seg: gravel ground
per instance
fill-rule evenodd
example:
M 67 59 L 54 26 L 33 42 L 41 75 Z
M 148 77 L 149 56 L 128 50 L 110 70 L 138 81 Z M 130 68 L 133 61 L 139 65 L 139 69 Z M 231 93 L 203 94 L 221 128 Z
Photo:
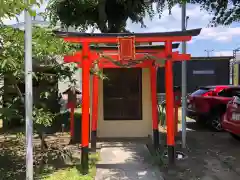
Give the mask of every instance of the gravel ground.
M 191 121 L 192 122 L 188 122 L 187 143 L 187 149 L 185 151 L 188 156 L 187 160 L 177 161 L 176 167 L 172 168 L 171 169 L 163 166 L 161 169 L 164 174 L 164 178 L 167 180 L 227 180 L 225 179 L 234 180 L 240 180 L 240 152 L 239 154 L 240 146 L 240 142 L 234 139 L 226 132 L 212 132 L 206 128 L 197 126 L 195 122 Z

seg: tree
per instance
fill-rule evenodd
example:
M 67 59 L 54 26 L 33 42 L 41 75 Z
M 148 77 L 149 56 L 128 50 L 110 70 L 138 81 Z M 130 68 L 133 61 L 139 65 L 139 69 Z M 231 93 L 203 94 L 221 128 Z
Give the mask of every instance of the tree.
M 188 0 L 188 2 L 195 4 L 200 4 L 202 8 L 206 10 L 213 15 L 212 21 L 210 23 L 211 26 L 224 25 L 229 25 L 233 23 L 234 22 L 239 22 L 240 20 L 240 0 Z
M 30 8 L 34 5 L 40 6 L 43 0 L 30 0 L 27 2 L 24 0 L 1 0 L 0 3 L 0 21 L 1 23 L 4 18 L 12 18 L 17 16 L 15 15 L 19 15 L 24 9 L 27 9 L 33 16 L 35 13 L 35 11 L 32 11 Z
M 160 17 L 164 9 L 168 8 L 170 14 L 173 6 L 177 4 L 181 4 L 184 2 L 195 4 L 200 4 L 201 7 L 214 15 L 214 16 L 211 22 L 213 26 L 220 24 L 228 25 L 236 21 L 240 20 L 240 0 L 97 0 L 99 1 L 93 0 L 50 0 L 47 9 L 47 15 L 50 19 L 54 26 L 59 20 L 63 26 L 74 26 L 80 30 L 85 31 L 89 27 L 94 27 L 100 29 L 101 32 L 129 32 L 126 28 L 126 22 L 128 18 L 134 23 L 140 23 L 142 27 L 146 27 L 142 19 L 147 15 L 149 15 L 151 19 L 157 11 Z M 157 3 L 156 12 L 153 7 L 153 3 Z
M 24 84 L 24 31 L 6 26 L 1 26 L 0 29 L 0 76 L 7 78 L 7 82 L 1 90 L 1 95 L 4 96 L 12 89 L 13 91 L 11 95 L 4 99 L 4 107 L 0 109 L 0 113 L 4 121 L 8 121 L 12 119 L 19 119 L 24 120 L 24 116 L 21 106 L 24 107 L 24 85 L 22 89 L 19 84 Z M 32 41 L 33 47 L 33 69 L 36 69 L 33 73 L 34 81 L 38 82 L 44 80 L 51 81 L 52 79 L 63 80 L 68 78 L 70 82 L 75 83 L 72 75 L 75 73 L 76 68 L 73 66 L 64 66 L 63 62 L 58 61 L 64 55 L 75 51 L 75 49 L 79 47 L 77 45 L 69 44 L 54 35 L 52 31 L 38 27 L 33 27 L 33 37 Z M 39 125 L 50 126 L 56 115 L 56 113 L 51 112 L 48 107 L 41 103 L 34 102 L 34 109 L 33 113 L 34 117 L 34 123 Z M 46 86 L 39 96 L 39 99 L 46 100 L 52 93 L 56 93 L 57 89 L 53 86 Z M 50 69 L 53 73 L 46 72 L 45 69 Z M 41 138 L 42 136 L 42 132 L 38 131 L 37 132 Z
M 132 0 L 125 1 L 123 0 L 98 0 L 100 1 L 92 0 L 84 0 L 86 1 L 78 0 L 65 0 L 61 1 L 55 0 L 51 0 L 47 8 L 47 15 L 50 19 L 54 26 L 60 20 L 64 26 L 74 26 L 80 30 L 85 31 L 89 27 L 95 27 L 99 28 L 103 32 L 123 32 L 127 31 L 126 28 L 126 22 L 129 17 L 133 22 L 139 23 L 140 22 L 142 26 L 144 26 L 143 17 L 146 15 L 145 11 L 146 9 L 151 16 L 152 17 L 154 13 L 151 3 L 147 4 L 143 4 L 142 1 Z

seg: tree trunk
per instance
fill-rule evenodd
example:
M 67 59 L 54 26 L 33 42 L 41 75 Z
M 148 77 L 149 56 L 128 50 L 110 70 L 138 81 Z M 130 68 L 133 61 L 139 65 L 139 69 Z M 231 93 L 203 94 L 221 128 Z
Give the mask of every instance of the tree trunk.
M 107 21 L 106 6 L 106 0 L 99 0 L 98 7 L 98 15 L 99 21 L 98 26 L 101 32 L 106 33 L 108 32 L 107 23 L 106 25 Z
M 41 141 L 41 149 L 43 150 L 48 149 L 48 148 L 47 144 L 45 140 L 45 136 L 43 132 L 41 132 L 37 131 L 37 135 L 38 134 Z M 25 104 L 24 96 L 23 95 L 21 91 L 16 82 L 15 81 L 14 86 L 16 89 L 17 93 L 20 97 L 22 103 Z
M 48 147 L 48 146 L 45 140 L 45 134 L 42 132 L 37 132 L 39 137 L 41 141 L 41 150 L 43 151 L 49 148 Z

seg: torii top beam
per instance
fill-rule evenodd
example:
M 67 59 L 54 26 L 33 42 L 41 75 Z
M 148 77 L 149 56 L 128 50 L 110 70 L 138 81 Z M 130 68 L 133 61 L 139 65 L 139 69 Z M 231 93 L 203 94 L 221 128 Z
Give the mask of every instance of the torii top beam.
M 201 33 L 201 28 L 198 29 L 195 29 L 183 31 L 164 32 L 150 33 L 88 33 L 72 32 L 68 32 L 54 31 L 55 34 L 60 37 L 64 38 L 65 41 L 77 43 L 85 42 L 92 43 L 117 43 L 117 37 L 127 37 L 132 36 L 136 37 L 135 40 L 137 42 L 162 42 L 169 41 L 173 42 L 180 41 L 190 41 L 192 36 L 197 36 Z

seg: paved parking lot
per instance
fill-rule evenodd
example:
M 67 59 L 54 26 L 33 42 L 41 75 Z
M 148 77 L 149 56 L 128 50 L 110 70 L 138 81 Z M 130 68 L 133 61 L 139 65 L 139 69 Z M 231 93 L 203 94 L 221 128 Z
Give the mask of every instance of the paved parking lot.
M 197 126 L 195 122 L 188 122 L 188 126 L 189 130 L 187 134 L 187 143 L 188 147 L 186 151 L 188 158 L 185 160 L 177 162 L 177 167 L 172 170 L 170 170 L 164 167 L 161 168 L 165 175 L 165 180 L 227 180 L 225 179 L 234 180 L 240 180 L 240 142 L 234 139 L 226 132 L 219 132 L 221 133 L 212 132 L 205 127 L 201 127 Z

